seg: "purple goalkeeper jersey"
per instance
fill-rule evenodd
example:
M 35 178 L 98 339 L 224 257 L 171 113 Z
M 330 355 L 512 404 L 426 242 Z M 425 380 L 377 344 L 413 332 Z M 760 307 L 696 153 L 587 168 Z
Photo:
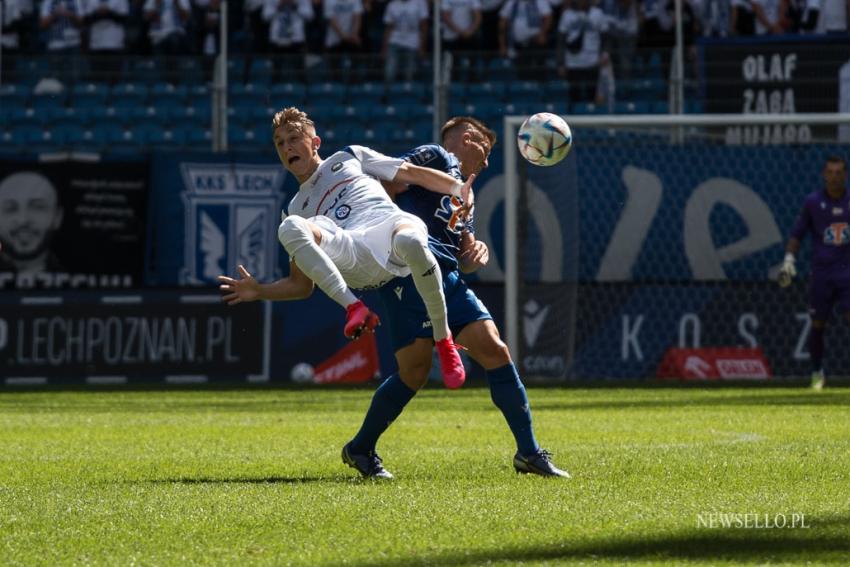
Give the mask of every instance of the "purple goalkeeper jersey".
M 823 189 L 808 195 L 799 214 L 791 236 L 801 241 L 807 233 L 812 236 L 812 275 L 819 278 L 850 279 L 850 191 L 846 191 L 840 199 L 833 199 Z

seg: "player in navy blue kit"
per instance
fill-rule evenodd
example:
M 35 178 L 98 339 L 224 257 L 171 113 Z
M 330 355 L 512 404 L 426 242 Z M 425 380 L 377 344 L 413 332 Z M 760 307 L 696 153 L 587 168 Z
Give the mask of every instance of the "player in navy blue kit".
M 503 342 L 488 310 L 468 287 L 459 272 L 471 272 L 488 263 L 489 253 L 487 245 L 475 238 L 472 211 L 456 199 L 428 195 L 422 187 L 384 184 L 401 209 L 421 217 L 428 226 L 431 249 L 441 266 L 450 328 L 458 343 L 468 349 L 469 355 L 485 369 L 493 402 L 502 412 L 518 444 L 513 464 L 517 472 L 568 478 L 569 474 L 553 465 L 550 453 L 540 448 L 535 438 L 527 395 L 507 347 Z M 427 381 L 431 366 L 433 342 L 428 315 L 412 284 L 411 277 L 394 279 L 380 289 L 399 369 L 378 388 L 359 432 L 343 449 L 343 460 L 368 478 L 392 478 L 375 451 L 378 439 Z M 486 168 L 489 154 L 496 140 L 495 133 L 478 120 L 470 117 L 455 117 L 446 122 L 440 131 L 444 147 L 434 144 L 420 146 L 403 155 L 404 159 L 415 165 L 441 170 L 461 180 Z
M 811 324 L 809 347 L 812 370 L 811 388 L 818 390 L 823 388 L 825 381 L 822 362 L 824 350 L 824 331 L 834 305 L 838 303 L 850 322 L 850 197 L 847 190 L 847 160 L 838 156 L 829 156 L 826 161 L 822 175 L 824 180 L 824 189 L 811 193 L 806 197 L 786 247 L 786 255 L 779 274 L 779 283 L 784 287 L 788 285 L 796 274 L 795 257 L 800 247 L 801 240 L 809 233 L 812 238 L 812 253 L 809 301 Z

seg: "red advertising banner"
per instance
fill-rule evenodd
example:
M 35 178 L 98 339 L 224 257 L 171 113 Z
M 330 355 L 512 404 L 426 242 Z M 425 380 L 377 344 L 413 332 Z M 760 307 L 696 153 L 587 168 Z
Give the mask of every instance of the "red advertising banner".
M 367 382 L 375 377 L 379 372 L 379 362 L 376 341 L 373 333 L 364 333 L 357 339 L 349 343 L 328 359 L 317 366 L 315 370 L 314 382 L 318 384 L 336 383 L 341 384 L 351 384 Z
M 671 348 L 667 350 L 657 371 L 656 376 L 661 379 L 678 379 L 690 381 L 738 379 L 765 380 L 772 376 L 771 368 L 764 353 L 761 348 L 718 347 L 720 348 Z

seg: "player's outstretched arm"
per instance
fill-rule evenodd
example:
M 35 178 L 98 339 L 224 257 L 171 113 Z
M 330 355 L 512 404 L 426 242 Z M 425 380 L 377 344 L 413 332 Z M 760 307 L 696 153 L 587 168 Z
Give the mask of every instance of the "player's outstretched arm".
M 261 284 L 247 271 L 243 265 L 238 265 L 239 279 L 223 275 L 218 276 L 220 290 L 224 293 L 222 300 L 230 305 L 259 300 L 267 300 L 274 301 L 303 299 L 310 296 L 314 287 L 313 282 L 299 269 L 295 263 L 290 262 L 290 275 L 286 277 L 269 284 Z
M 469 204 L 471 200 L 470 192 L 472 183 L 476 175 L 470 175 L 466 182 L 462 183 L 448 174 L 438 170 L 418 166 L 405 161 L 399 168 L 393 181 L 413 185 L 418 185 L 432 191 L 461 198 L 464 204 Z

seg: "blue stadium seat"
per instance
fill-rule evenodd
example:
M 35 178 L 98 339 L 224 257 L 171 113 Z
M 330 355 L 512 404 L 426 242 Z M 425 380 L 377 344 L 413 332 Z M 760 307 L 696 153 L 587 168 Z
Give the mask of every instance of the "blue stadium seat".
M 551 79 L 545 83 L 544 90 L 547 100 L 552 101 L 567 101 L 569 98 L 569 84 L 567 80 L 563 79 Z
M 210 129 L 206 128 L 193 128 L 188 130 L 187 144 L 198 149 L 208 149 L 211 147 L 212 139 L 212 134 Z
M 409 118 L 411 105 L 407 104 L 400 104 L 396 105 L 388 104 L 390 105 L 374 106 L 370 109 L 368 116 L 370 120 L 377 121 L 384 121 L 396 124 L 406 123 Z
M 62 126 L 71 126 L 83 128 L 89 123 L 91 111 L 87 108 L 69 107 L 66 108 L 54 109 L 45 113 L 49 123 Z
M 31 101 L 32 108 L 43 111 L 43 110 L 52 109 L 63 108 L 65 105 L 67 97 L 65 92 L 60 93 L 55 93 L 33 94 Z
M 462 82 L 454 81 L 448 87 L 449 103 L 464 103 L 467 99 L 467 85 Z
M 105 133 L 102 129 L 98 128 L 85 129 L 72 127 L 69 127 L 65 132 L 65 144 L 76 149 L 89 149 L 93 150 L 103 148 L 106 144 L 106 138 Z
M 230 56 L 227 61 L 228 75 L 228 81 L 244 81 L 245 66 L 245 62 L 242 57 L 234 56 Z
M 348 90 L 348 99 L 350 104 L 356 106 L 366 104 L 381 104 L 385 99 L 385 91 L 383 83 L 371 82 L 365 82 L 356 84 L 350 86 Z
M 148 87 L 144 83 L 132 82 L 126 82 L 113 85 L 110 95 L 110 105 L 127 106 L 127 104 L 121 104 L 122 102 L 129 101 L 129 104 L 136 105 L 144 104 L 148 96 Z
M 649 104 L 644 101 L 630 101 L 628 102 L 616 102 L 614 106 L 614 114 L 644 114 L 649 113 Z
M 155 58 L 133 58 L 131 65 L 131 76 L 134 81 L 138 81 L 149 84 L 160 80 L 162 76 L 162 72 L 159 61 Z
M 191 106 L 169 110 L 169 117 L 170 125 L 174 128 L 187 128 L 198 129 L 209 128 L 211 121 L 211 111 L 210 107 L 202 108 Z
M 149 132 L 148 144 L 152 146 L 181 147 L 185 145 L 186 136 L 184 131 L 180 129 L 164 129 L 157 132 Z
M 26 141 L 32 148 L 34 146 L 38 149 L 58 148 L 62 146 L 64 142 L 64 137 L 61 129 L 36 129 L 29 131 Z
M 129 110 L 133 119 L 133 123 L 140 124 L 147 124 L 163 126 L 167 126 L 170 122 L 171 117 L 173 110 L 164 106 L 140 106 Z
M 201 104 L 211 105 L 213 90 L 205 84 L 196 84 L 194 85 L 189 85 L 188 92 L 187 104 L 193 106 Z
M 508 80 L 513 80 L 515 77 L 515 70 L 513 62 L 509 59 L 505 58 L 497 57 L 490 60 L 488 65 L 487 74 L 493 81 L 499 80 L 503 81 Z
M 704 113 L 704 107 L 702 101 L 694 100 L 686 100 L 685 103 L 685 112 L 691 114 L 699 114 Z
M 378 142 L 382 142 L 387 140 L 382 135 L 388 131 L 384 128 L 360 127 L 352 127 L 347 130 L 346 143 L 361 145 L 369 145 Z
M 24 108 L 16 106 L 5 110 L 5 116 L 4 125 L 11 127 L 22 125 L 35 125 L 40 127 L 47 124 L 51 114 L 47 111 L 43 111 L 30 108 Z
M 312 83 L 307 85 L 306 100 L 311 104 L 325 104 L 332 105 L 345 104 L 347 99 L 347 91 L 346 87 L 343 83 L 331 82 L 323 82 L 321 83 Z
M 656 101 L 652 103 L 652 113 L 657 114 L 669 114 L 669 105 L 668 101 Z
M 275 107 L 279 106 L 282 107 L 295 105 L 296 106 L 301 105 L 305 98 L 306 88 L 303 84 L 297 83 L 276 83 L 270 87 L 270 104 Z
M 533 103 L 538 103 L 542 101 L 545 94 L 543 85 L 536 81 L 515 81 L 508 84 L 508 91 L 507 96 L 509 101 L 514 104 Z
M 71 106 L 79 108 L 90 108 L 104 105 L 109 95 L 109 88 L 106 84 L 100 83 L 82 83 L 74 86 L 72 90 L 71 102 Z
M 579 115 L 606 114 L 607 110 L 604 106 L 589 102 L 580 102 L 571 104 L 571 113 Z
M 106 127 L 105 130 L 108 144 L 112 147 L 119 148 L 139 148 L 144 146 L 146 142 L 144 129 L 138 127 L 125 129 L 117 126 L 113 127 Z
M 503 115 L 525 115 L 532 114 L 538 111 L 539 105 L 527 101 L 517 102 L 518 103 L 509 102 L 504 105 L 503 110 Z
M 30 95 L 30 89 L 18 84 L 2 84 L 0 87 L 0 108 L 15 106 L 23 107 L 27 105 Z
M 204 76 L 200 61 L 197 57 L 191 56 L 186 57 L 180 57 L 176 62 L 176 71 L 177 75 L 176 80 L 187 85 L 192 85 L 200 83 L 204 80 Z
M 29 124 L 27 125 L 21 125 L 12 127 L 8 131 L 10 134 L 13 145 L 22 145 L 30 143 L 30 140 L 36 137 L 40 137 L 43 130 L 38 126 Z
M 501 101 L 505 99 L 507 91 L 506 83 L 501 81 L 489 81 L 487 82 L 467 84 L 467 100 L 473 102 L 486 101 L 490 102 L 495 101 Z
M 549 112 L 558 115 L 565 115 L 569 113 L 569 103 L 565 100 L 554 102 L 546 102 L 541 104 L 538 109 L 533 110 L 536 112 Z
M 185 106 L 187 103 L 188 91 L 187 86 L 161 82 L 153 85 L 149 94 L 149 105 L 163 107 L 161 106 L 172 108 Z
M 274 70 L 274 64 L 272 60 L 264 57 L 258 57 L 251 61 L 248 79 L 250 82 L 258 84 L 267 84 L 271 82 Z
M 82 140 L 85 130 L 82 126 L 76 125 L 66 124 L 64 125 L 57 125 L 52 128 L 53 134 L 63 141 L 64 144 L 75 148 L 82 144 L 77 143 Z
M 667 82 L 658 78 L 645 78 L 630 82 L 631 93 L 631 97 L 635 99 L 648 102 L 658 100 L 662 100 L 666 99 L 668 95 L 667 90 Z
M 388 92 L 388 100 L 394 102 L 405 102 L 409 103 L 418 102 L 426 103 L 432 100 L 433 87 L 431 83 L 413 82 L 401 82 L 389 84 Z
M 48 59 L 41 57 L 19 57 L 15 59 L 15 67 L 16 77 L 20 83 L 20 79 L 27 77 L 31 79 L 32 82 L 36 82 L 42 78 L 49 72 L 50 66 Z
M 92 123 L 98 126 L 115 125 L 119 125 L 123 126 L 128 125 L 132 122 L 132 112 L 129 108 L 114 107 L 110 106 L 95 109 L 91 109 L 89 116 Z
M 228 97 L 228 104 L 235 106 L 255 106 L 260 105 L 267 106 L 269 102 L 269 86 L 255 83 L 237 83 L 230 86 Z

